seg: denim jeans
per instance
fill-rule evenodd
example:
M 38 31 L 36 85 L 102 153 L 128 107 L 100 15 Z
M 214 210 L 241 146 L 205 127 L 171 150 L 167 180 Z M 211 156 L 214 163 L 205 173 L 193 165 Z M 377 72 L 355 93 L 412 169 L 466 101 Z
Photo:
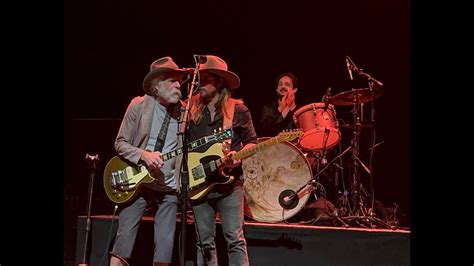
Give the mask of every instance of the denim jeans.
M 216 212 L 220 212 L 223 234 L 227 244 L 227 248 L 229 265 L 249 265 L 246 240 L 245 240 L 243 228 L 244 222 L 244 198 L 242 186 L 236 186 L 231 194 L 221 197 L 211 198 L 197 205 L 193 206 L 193 210 L 195 219 L 195 225 L 197 237 L 197 261 L 198 265 L 209 265 L 211 266 L 218 265 L 215 240 L 216 230 Z M 203 257 L 203 250 L 204 254 L 205 260 Z
M 139 197 L 132 203 L 121 211 L 119 217 L 119 225 L 112 253 L 123 258 L 130 258 L 132 253 L 139 227 L 147 206 L 151 203 L 158 207 L 154 216 L 154 262 L 172 262 L 173 249 L 175 233 L 177 205 L 178 201 L 176 195 L 156 192 L 156 196 L 148 197 Z

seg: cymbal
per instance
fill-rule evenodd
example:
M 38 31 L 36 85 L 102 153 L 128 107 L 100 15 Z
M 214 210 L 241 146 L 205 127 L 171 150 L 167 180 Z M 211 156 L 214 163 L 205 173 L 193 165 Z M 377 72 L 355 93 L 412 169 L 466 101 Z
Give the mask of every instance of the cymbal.
M 353 103 L 363 103 L 368 102 L 372 100 L 370 89 L 366 88 L 362 88 L 360 89 L 353 89 L 350 91 L 343 92 L 336 95 L 330 98 L 329 103 L 335 105 L 344 106 L 349 105 L 353 105 Z M 381 96 L 382 95 L 382 91 L 380 90 L 374 89 L 374 97 L 375 99 Z

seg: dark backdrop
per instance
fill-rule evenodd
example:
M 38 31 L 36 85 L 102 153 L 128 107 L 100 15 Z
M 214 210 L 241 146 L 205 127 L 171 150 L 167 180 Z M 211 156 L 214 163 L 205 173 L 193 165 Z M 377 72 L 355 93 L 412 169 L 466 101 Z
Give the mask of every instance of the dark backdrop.
M 172 56 L 181 67 L 194 67 L 193 54 L 215 54 L 226 60 L 230 69 L 241 77 L 241 85 L 236 96 L 244 99 L 257 124 L 262 104 L 270 101 L 274 98 L 275 78 L 280 72 L 291 71 L 297 75 L 300 82 L 297 101 L 303 105 L 320 101 L 327 88 L 331 86 L 333 95 L 354 88 L 367 87 L 367 81 L 355 75 L 355 80 L 350 82 L 344 59 L 346 55 L 350 56 L 357 66 L 384 83 L 383 96 L 375 101 L 377 142 L 384 141 L 374 152 L 374 180 L 376 197 L 388 205 L 396 202 L 405 213 L 409 213 L 410 196 L 410 38 L 409 1 L 382 0 L 338 1 L 287 1 L 283 4 L 266 1 L 124 1 L 85 0 L 81 1 L 65 1 L 64 33 L 65 77 L 65 166 L 64 180 L 66 229 L 74 222 L 77 214 L 84 214 L 90 173 L 84 162 L 85 153 L 97 153 L 102 157 L 95 176 L 93 213 L 111 213 L 112 206 L 104 197 L 102 186 L 102 171 L 105 164 L 113 155 L 113 142 L 122 116 L 131 97 L 143 94 L 141 84 L 151 62 L 162 56 Z M 361 131 L 361 158 L 368 164 L 368 131 Z M 350 107 L 336 107 L 337 117 L 350 123 Z M 351 131 L 341 129 L 343 149 L 351 139 Z M 368 105 L 364 115 L 369 118 Z

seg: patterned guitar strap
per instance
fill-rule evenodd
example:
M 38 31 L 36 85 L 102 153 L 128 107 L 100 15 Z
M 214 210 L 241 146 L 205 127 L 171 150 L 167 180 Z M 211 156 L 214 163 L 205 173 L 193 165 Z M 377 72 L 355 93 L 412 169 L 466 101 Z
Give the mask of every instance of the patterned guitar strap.
M 157 142 L 156 140 L 154 151 L 160 151 L 160 153 L 163 148 L 164 144 L 168 129 L 168 126 L 170 121 L 170 117 L 171 117 L 169 112 L 167 109 L 166 113 L 161 129 L 158 135 Z

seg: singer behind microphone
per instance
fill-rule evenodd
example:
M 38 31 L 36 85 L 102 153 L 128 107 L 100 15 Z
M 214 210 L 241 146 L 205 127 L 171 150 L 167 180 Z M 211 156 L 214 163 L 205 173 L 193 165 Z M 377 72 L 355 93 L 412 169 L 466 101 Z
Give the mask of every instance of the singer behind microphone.
M 276 89 L 277 99 L 274 101 L 263 106 L 261 117 L 258 130 L 258 135 L 263 136 L 272 137 L 284 130 L 297 128 L 293 121 L 293 113 L 300 107 L 296 103 L 296 95 L 298 83 L 297 77 L 292 72 L 286 72 L 277 76 L 276 81 Z
M 197 265 L 218 265 L 217 248 L 224 248 L 217 246 L 215 241 L 216 231 L 216 214 L 220 214 L 223 233 L 227 244 L 228 265 L 248 266 L 249 262 L 246 239 L 244 233 L 244 205 L 243 174 L 240 164 L 240 160 L 234 160 L 231 156 L 237 152 L 254 146 L 257 142 L 257 136 L 254 128 L 250 111 L 242 100 L 231 98 L 232 91 L 240 87 L 240 79 L 238 75 L 228 69 L 228 65 L 222 58 L 212 55 L 206 55 L 207 60 L 199 66 L 200 78 L 198 93 L 192 99 L 192 104 L 190 113 L 189 136 L 190 141 L 196 140 L 208 135 L 220 128 L 231 126 L 234 132 L 231 142 L 227 147 L 229 151 L 225 158 L 227 163 L 222 164 L 229 166 L 229 170 L 234 179 L 228 183 L 214 185 L 207 194 L 192 201 L 192 208 L 194 213 L 197 242 Z M 192 150 L 194 152 L 205 153 L 214 143 L 210 143 Z

